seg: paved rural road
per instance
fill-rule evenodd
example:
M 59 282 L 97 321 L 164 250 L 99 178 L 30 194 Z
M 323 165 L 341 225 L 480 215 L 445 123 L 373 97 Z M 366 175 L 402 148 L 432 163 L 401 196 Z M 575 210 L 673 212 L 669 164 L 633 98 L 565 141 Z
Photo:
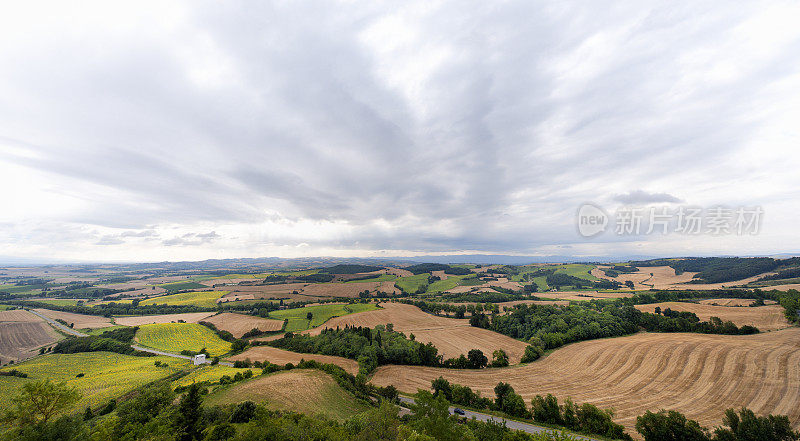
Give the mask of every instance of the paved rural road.
M 463 409 L 465 418 L 474 418 L 479 421 L 491 421 L 503 423 L 510 429 L 523 431 L 529 433 L 560 433 L 559 430 L 511 420 L 496 416 Z M 567 433 L 571 436 L 577 439 L 592 441 L 599 441 L 596 439 L 572 433 Z M 414 399 L 403 396 L 399 396 L 400 403 L 414 404 Z M 449 409 L 451 415 L 454 414 L 455 407 L 451 406 Z
M 131 345 L 131 347 L 137 350 L 144 352 L 153 353 L 153 354 L 167 356 L 175 358 L 179 358 L 189 360 L 193 357 L 188 356 L 170 353 L 148 348 L 137 345 Z M 219 364 L 226 366 L 233 367 L 233 363 L 220 361 Z M 210 364 L 212 361 L 207 359 L 205 363 Z
M 51 325 L 69 334 L 74 335 L 80 337 L 86 337 L 87 334 L 82 333 L 60 323 L 33 310 L 27 310 L 35 315 L 36 315 L 45 320 Z

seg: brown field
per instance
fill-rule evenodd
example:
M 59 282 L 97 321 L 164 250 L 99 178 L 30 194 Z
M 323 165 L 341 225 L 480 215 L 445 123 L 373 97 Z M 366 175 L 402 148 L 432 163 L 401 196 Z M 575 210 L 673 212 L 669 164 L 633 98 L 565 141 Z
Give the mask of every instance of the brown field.
M 242 293 L 230 292 L 217 300 L 217 303 L 223 303 L 240 301 L 247 300 L 255 300 L 255 296 L 252 294 Z
M 367 404 L 358 400 L 339 386 L 331 376 L 318 370 L 308 369 L 296 369 L 289 371 L 260 376 L 252 380 L 242 382 L 209 396 L 207 400 L 209 404 L 234 404 L 247 400 L 262 403 L 268 408 L 274 410 L 288 410 L 310 414 L 323 414 L 333 419 L 342 420 L 369 409 Z
M 0 354 L 0 362 L 5 363 L 11 360 L 17 361 L 35 356 L 39 348 L 53 343 L 61 339 L 61 335 L 39 317 L 26 311 L 20 310 L 10 310 L 8 311 L 0 311 Z
M 266 319 L 253 316 L 234 313 L 222 313 L 206 319 L 205 321 L 212 323 L 219 329 L 231 332 L 235 337 L 239 338 L 244 334 L 252 329 L 256 328 L 263 332 L 280 331 L 283 326 L 283 320 L 278 320 Z
M 410 271 L 400 268 L 387 268 L 387 274 L 390 274 L 395 275 L 399 277 L 408 277 L 413 275 L 414 274 Z
M 376 282 L 355 282 L 351 283 L 326 283 L 312 284 L 307 286 L 303 289 L 302 294 L 307 295 L 321 297 L 345 297 L 354 298 L 358 297 L 359 293 L 365 290 L 373 291 L 380 285 Z
M 393 281 L 385 281 L 380 283 L 377 289 L 377 291 L 379 291 L 385 293 L 396 294 L 400 294 L 400 290 L 395 287 L 395 282 Z
M 775 290 L 779 291 L 800 290 L 800 284 L 782 284 L 784 285 L 780 285 L 764 286 L 758 288 L 762 290 L 765 291 Z
M 73 313 L 43 309 L 33 309 L 37 312 L 52 319 L 60 319 L 70 324 L 74 324 L 74 329 L 95 328 L 100 328 L 112 326 L 111 320 L 105 317 Z
M 731 321 L 738 326 L 748 325 L 757 327 L 760 331 L 768 331 L 780 329 L 790 326 L 783 313 L 783 308 L 778 305 L 771 305 L 756 307 L 726 306 L 718 306 L 685 302 L 664 302 L 655 304 L 635 305 L 638 310 L 652 313 L 656 307 L 660 307 L 662 311 L 667 308 L 678 311 L 686 311 L 694 313 L 703 321 L 707 321 L 711 317 L 718 317 L 724 321 Z
M 693 272 L 685 272 L 679 275 L 675 275 L 675 270 L 670 266 L 639 267 L 637 272 L 626 274 L 622 273 L 616 278 L 607 277 L 601 270 L 601 268 L 608 268 L 608 266 L 601 266 L 593 269 L 590 273 L 596 277 L 608 280 L 618 281 L 623 283 L 628 280 L 633 281 L 635 289 L 690 289 L 695 290 L 718 289 L 743 285 L 757 280 L 764 276 L 774 274 L 774 272 L 769 272 L 736 281 L 708 284 L 697 284 L 689 283 L 697 273 Z
M 0 322 L 29 322 L 42 321 L 41 318 L 25 310 L 18 309 L 12 310 L 0 311 Z
M 268 361 L 275 364 L 282 365 L 289 363 L 297 364 L 302 360 L 315 360 L 321 363 L 330 363 L 338 365 L 353 375 L 358 375 L 358 365 L 356 361 L 340 357 L 315 354 L 298 353 L 267 346 L 254 346 L 242 353 L 229 358 L 232 361 L 244 360 L 249 359 L 252 361 Z
M 380 366 L 371 380 L 374 384 L 385 386 L 391 384 L 406 392 L 414 392 L 420 388 L 428 389 L 433 379 L 442 376 L 452 382 L 477 388 L 483 396 L 494 397 L 493 388 L 500 381 L 509 382 L 528 403 L 534 395 L 551 393 L 560 398 L 572 397 L 578 403 L 587 402 L 606 408 L 614 408 L 616 421 L 626 426 L 629 433 L 635 434 L 635 418 L 648 410 L 674 409 L 710 428 L 720 424 L 726 408 L 746 406 L 758 414 L 786 414 L 795 428 L 800 427 L 800 328 L 792 328 L 774 332 L 745 336 L 641 333 L 632 336 L 575 343 L 557 350 L 542 360 L 525 365 L 499 369 L 459 370 L 404 366 Z
M 733 306 L 748 307 L 755 301 L 752 299 L 720 298 L 722 299 L 709 299 L 701 300 L 700 303 L 703 304 L 723 306 Z M 765 300 L 765 304 L 776 304 L 775 300 Z
M 414 306 L 397 303 L 381 303 L 382 309 L 357 313 L 331 319 L 323 325 L 307 332 L 317 334 L 324 328 L 344 327 L 345 325 L 374 327 L 380 324 L 392 323 L 396 331 L 404 332 L 407 336 L 413 333 L 417 341 L 433 344 L 445 358 L 457 357 L 462 354 L 466 355 L 470 349 L 479 349 L 491 359 L 492 352 L 497 349 L 505 349 L 511 363 L 518 363 L 527 345 L 521 341 L 487 330 L 470 326 L 468 320 L 440 317 L 426 313 Z
M 120 317 L 113 317 L 116 324 L 127 326 L 138 326 L 146 324 L 179 322 L 177 320 L 182 320 L 188 323 L 195 323 L 204 319 L 214 314 L 213 312 L 201 312 L 197 313 L 169 314 L 160 315 Z

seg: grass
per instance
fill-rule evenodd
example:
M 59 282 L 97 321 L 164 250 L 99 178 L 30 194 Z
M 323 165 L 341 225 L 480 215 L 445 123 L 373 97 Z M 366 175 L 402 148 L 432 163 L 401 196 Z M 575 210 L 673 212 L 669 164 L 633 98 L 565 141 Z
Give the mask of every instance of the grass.
M 460 285 L 461 280 L 467 276 L 448 275 L 447 279 L 436 281 L 430 284 L 427 289 L 426 293 L 438 293 L 452 289 L 459 285 Z
M 3 368 L 2 370 L 17 369 L 27 374 L 28 378 L 0 376 L 0 403 L 9 403 L 9 398 L 17 394 L 20 388 L 25 382 L 49 378 L 55 381 L 63 381 L 79 390 L 83 396 L 72 410 L 81 410 L 88 406 L 98 407 L 104 404 L 110 399 L 119 397 L 146 384 L 168 376 L 180 370 L 188 367 L 188 361 L 167 357 L 138 357 L 105 352 L 90 352 L 71 354 L 53 354 L 37 357 L 28 361 Z M 167 368 L 153 366 L 156 360 L 169 364 Z M 80 379 L 75 376 L 81 373 L 85 374 Z
M 184 323 L 165 323 L 163 324 L 150 324 L 141 326 L 136 335 L 139 344 L 155 349 L 173 353 L 179 353 L 183 350 L 198 352 L 205 347 L 211 356 L 219 356 L 231 351 L 231 344 L 218 337 L 216 333 L 204 326 L 198 324 Z
M 341 388 L 331 376 L 319 370 L 305 369 L 295 369 L 290 371 L 278 372 L 267 375 L 262 375 L 246 381 L 239 382 L 210 394 L 204 401 L 210 405 L 237 403 L 246 400 L 262 403 L 269 409 L 280 410 L 290 410 L 310 414 L 323 414 L 331 418 L 341 421 L 370 409 L 369 405 L 357 399 L 349 392 Z
M 202 289 L 207 288 L 207 286 L 193 281 L 183 281 L 179 282 L 174 282 L 156 285 L 163 288 L 169 292 L 191 289 Z
M 15 308 L 14 306 L 6 305 L 0 305 L 0 311 L 7 310 L 14 308 Z
M 285 330 L 287 332 L 295 332 L 313 328 L 322 324 L 331 318 L 346 315 L 353 313 L 374 310 L 378 308 L 373 304 L 353 303 L 355 304 L 336 304 L 309 306 L 301 308 L 288 309 L 270 312 L 269 318 L 281 320 L 289 319 Z M 307 320 L 307 314 L 312 312 L 312 320 Z
M 217 306 L 216 300 L 230 291 L 193 291 L 191 292 L 181 293 L 162 296 L 145 300 L 140 303 L 142 306 L 158 304 L 177 305 L 192 305 L 202 307 L 213 307 Z
M 563 265 L 555 271 L 558 273 L 564 273 L 568 275 L 580 278 L 591 281 L 596 281 L 600 279 L 590 274 L 590 271 L 595 268 L 595 265 L 577 264 L 566 264 L 568 265 Z
M 399 287 L 405 292 L 410 293 L 414 293 L 421 287 L 426 287 L 429 274 L 427 273 L 423 273 L 421 274 L 398 278 L 395 283 Z
M 173 389 L 180 386 L 187 386 L 193 383 L 200 383 L 206 381 L 210 383 L 218 382 L 223 375 L 227 375 L 232 377 L 237 373 L 243 373 L 248 370 L 248 368 L 237 368 L 221 365 L 205 365 L 196 369 L 187 375 L 180 378 L 172 382 Z M 255 374 L 259 373 L 260 369 L 250 369 Z

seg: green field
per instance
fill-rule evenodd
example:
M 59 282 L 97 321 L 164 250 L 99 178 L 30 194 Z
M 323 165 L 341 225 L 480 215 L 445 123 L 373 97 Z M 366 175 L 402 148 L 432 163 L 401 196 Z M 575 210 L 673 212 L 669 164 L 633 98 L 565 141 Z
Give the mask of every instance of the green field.
M 183 349 L 197 352 L 206 347 L 211 356 L 220 356 L 230 351 L 231 344 L 221 339 L 210 329 L 202 325 L 189 323 L 166 323 L 162 324 L 151 324 L 140 326 L 136 336 L 138 343 L 147 347 L 172 353 L 180 353 Z
M 208 288 L 208 286 L 198 283 L 194 281 L 182 281 L 178 282 L 174 282 L 157 285 L 158 286 L 165 289 L 169 292 L 191 289 L 201 289 Z
M 172 387 L 187 386 L 193 383 L 198 383 L 206 381 L 210 383 L 218 382 L 223 375 L 227 375 L 232 377 L 237 373 L 243 373 L 249 369 L 246 368 L 237 368 L 221 365 L 203 365 L 190 373 L 172 382 Z M 260 369 L 250 369 L 255 374 L 253 375 L 260 373 Z
M 460 285 L 461 281 L 467 276 L 449 275 L 447 279 L 436 281 L 432 283 L 428 286 L 427 293 L 438 293 L 452 289 Z
M 230 291 L 204 291 L 200 292 L 194 291 L 190 292 L 162 296 L 145 300 L 140 303 L 142 306 L 158 304 L 177 305 L 193 305 L 201 307 L 214 307 L 218 304 L 215 301 Z
M 395 283 L 399 287 L 405 292 L 410 293 L 414 293 L 421 287 L 426 287 L 429 274 L 427 273 L 423 273 L 421 274 L 398 278 Z
M 6 305 L 0 305 L 0 311 L 6 310 L 10 309 L 15 308 L 14 306 Z
M 346 315 L 353 313 L 374 310 L 378 308 L 373 304 L 369 304 L 356 303 L 352 304 L 339 304 L 308 306 L 306 307 L 282 310 L 270 312 L 269 317 L 280 320 L 289 319 L 285 331 L 288 332 L 295 332 L 313 328 L 322 324 L 331 318 Z M 310 321 L 306 318 L 309 311 L 313 316 Z
M 590 274 L 590 271 L 595 268 L 595 265 L 577 264 L 568 264 L 566 265 L 562 265 L 558 270 L 557 268 L 556 273 L 564 273 L 568 275 L 580 278 L 591 281 L 596 281 L 600 279 Z
M 167 357 L 138 357 L 105 352 L 91 352 L 71 354 L 55 354 L 40 356 L 28 361 L 1 369 L 3 370 L 14 368 L 28 374 L 28 378 L 0 376 L 0 403 L 8 403 L 9 398 L 17 393 L 23 383 L 48 378 L 55 381 L 64 381 L 70 386 L 76 387 L 84 396 L 73 408 L 80 411 L 88 406 L 101 406 L 110 399 L 119 397 L 150 382 L 163 378 L 189 366 L 188 361 Z M 158 360 L 167 363 L 169 367 L 155 367 L 154 362 Z M 80 379 L 75 376 L 81 373 L 85 374 Z
M 262 403 L 268 408 L 276 410 L 290 410 L 310 414 L 324 414 L 331 418 L 341 421 L 370 409 L 369 405 L 357 399 L 350 393 L 339 386 L 331 376 L 319 370 L 303 369 L 293 369 L 293 370 L 258 376 L 246 381 L 239 382 L 211 394 L 204 400 L 209 405 L 237 403 L 246 400 Z

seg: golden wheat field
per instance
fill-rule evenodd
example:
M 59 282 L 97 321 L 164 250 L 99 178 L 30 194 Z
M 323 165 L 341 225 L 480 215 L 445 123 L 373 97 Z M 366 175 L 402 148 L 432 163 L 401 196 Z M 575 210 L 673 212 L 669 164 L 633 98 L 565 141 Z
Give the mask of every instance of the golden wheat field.
M 426 313 L 414 306 L 398 303 L 380 303 L 383 309 L 352 314 L 329 320 L 323 325 L 308 332 L 317 335 L 322 329 L 348 326 L 362 326 L 371 327 L 392 323 L 396 331 L 404 332 L 407 336 L 413 333 L 417 341 L 434 344 L 445 358 L 457 357 L 462 354 L 466 354 L 470 349 L 479 349 L 490 358 L 494 350 L 501 349 L 506 351 L 512 364 L 518 363 L 527 345 L 521 341 L 487 330 L 470 326 L 468 319 L 457 319 L 441 317 Z
M 314 360 L 323 363 L 330 363 L 338 365 L 355 376 L 358 372 L 358 365 L 356 361 L 341 357 L 313 354 L 298 353 L 284 350 L 268 346 L 256 346 L 250 348 L 245 351 L 230 358 L 231 361 L 245 360 L 249 359 L 252 361 L 268 361 L 275 364 L 282 365 L 289 363 L 296 364 L 302 360 Z
M 70 324 L 74 324 L 74 329 L 95 328 L 102 328 L 112 326 L 111 320 L 105 317 L 59 311 L 44 309 L 33 309 L 37 312 L 52 319 L 60 319 Z
M 796 429 L 800 424 L 800 328 L 790 328 L 774 332 L 745 336 L 729 336 L 677 333 L 673 334 L 643 333 L 627 337 L 579 342 L 557 350 L 542 360 L 525 365 L 499 369 L 463 370 L 402 366 L 384 366 L 379 368 L 372 379 L 373 383 L 383 386 L 392 384 L 402 391 L 414 392 L 419 388 L 429 388 L 432 380 L 441 376 L 455 383 L 469 385 L 486 396 L 493 396 L 493 387 L 500 381 L 509 382 L 528 403 L 534 395 L 551 393 L 560 398 L 572 397 L 576 402 L 586 402 L 615 410 L 615 420 L 627 427 L 630 433 L 634 433 L 635 418 L 648 410 L 675 409 L 709 427 L 720 424 L 725 408 L 746 406 L 759 414 L 786 414 Z
M 213 324 L 219 329 L 231 332 L 235 337 L 239 338 L 244 334 L 255 328 L 263 332 L 280 331 L 283 327 L 283 320 L 275 320 L 262 318 L 248 315 L 233 313 L 222 313 L 208 318 L 204 320 Z
M 731 321 L 738 326 L 749 325 L 754 326 L 763 332 L 785 328 L 790 326 L 784 315 L 782 306 L 776 305 L 769 305 L 757 307 L 739 306 L 718 306 L 706 304 L 683 302 L 663 302 L 652 304 L 638 305 L 634 306 L 640 311 L 653 313 L 656 307 L 660 307 L 662 311 L 667 308 L 678 311 L 688 311 L 696 314 L 700 320 L 707 321 L 711 317 L 718 317 L 724 321 Z

